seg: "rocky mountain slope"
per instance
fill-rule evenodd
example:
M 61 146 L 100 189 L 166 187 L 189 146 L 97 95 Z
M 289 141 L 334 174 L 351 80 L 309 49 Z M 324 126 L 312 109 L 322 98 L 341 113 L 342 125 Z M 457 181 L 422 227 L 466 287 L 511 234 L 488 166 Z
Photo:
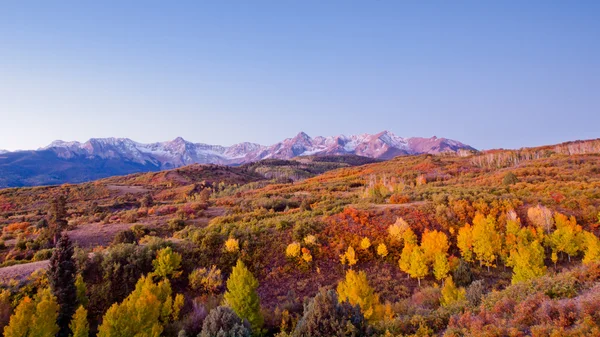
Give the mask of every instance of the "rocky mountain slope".
M 301 156 L 346 155 L 356 155 L 376 159 L 390 159 L 397 156 L 428 153 L 433 154 L 475 149 L 460 142 L 444 138 L 405 138 L 397 136 L 387 130 L 380 133 L 345 136 L 317 137 L 313 138 L 302 132 L 295 136 L 269 146 L 246 142 L 228 146 L 212 145 L 189 142 L 180 137 L 170 141 L 147 144 L 142 144 L 126 138 L 93 138 L 84 143 L 56 141 L 47 146 L 36 151 L 23 151 L 4 153 L 0 159 L 0 187 L 25 186 L 81 182 L 115 175 L 162 170 L 193 164 L 241 165 L 265 159 L 290 159 Z

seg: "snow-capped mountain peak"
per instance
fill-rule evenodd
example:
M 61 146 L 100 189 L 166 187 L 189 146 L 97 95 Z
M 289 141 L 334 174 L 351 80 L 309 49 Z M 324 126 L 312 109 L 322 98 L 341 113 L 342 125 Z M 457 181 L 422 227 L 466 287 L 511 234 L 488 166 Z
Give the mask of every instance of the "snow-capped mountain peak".
M 191 142 L 179 137 L 169 141 L 146 144 L 139 143 L 127 138 L 93 138 L 84 143 L 74 142 L 56 141 L 41 149 L 53 151 L 60 157 L 68 159 L 78 157 L 124 160 L 144 165 L 149 164 L 164 168 L 171 168 L 196 163 L 208 163 L 234 165 L 257 161 L 266 158 L 289 159 L 299 156 L 318 155 L 354 154 L 374 158 L 387 159 L 400 155 L 427 153 L 454 152 L 460 149 L 474 149 L 457 141 L 441 138 L 402 138 L 389 131 L 384 131 L 376 134 L 342 135 L 325 137 L 319 136 L 312 138 L 302 131 L 294 137 L 269 146 L 246 142 L 228 146 L 213 145 Z

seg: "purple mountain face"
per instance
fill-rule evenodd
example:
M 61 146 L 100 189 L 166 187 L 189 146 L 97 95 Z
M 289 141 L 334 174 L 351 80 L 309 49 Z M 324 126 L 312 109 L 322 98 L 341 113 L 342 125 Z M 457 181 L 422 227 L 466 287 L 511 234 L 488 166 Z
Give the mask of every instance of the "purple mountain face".
M 172 168 L 196 163 L 209 164 L 237 165 L 265 159 L 291 159 L 299 156 L 352 154 L 379 159 L 390 159 L 396 156 L 428 153 L 433 154 L 463 150 L 474 150 L 473 148 L 460 142 L 444 138 L 401 138 L 386 130 L 377 134 L 366 134 L 346 136 L 318 137 L 313 138 L 302 132 L 295 136 L 269 146 L 265 146 L 246 142 L 227 147 L 223 146 L 189 142 L 180 137 L 171 141 L 148 144 L 141 144 L 126 138 L 91 139 L 85 143 L 56 141 L 41 150 L 49 150 L 54 152 L 60 157 L 66 159 L 78 157 L 94 157 L 129 161 L 140 164 L 150 163 L 162 169 Z
M 302 132 L 294 137 L 269 146 L 245 142 L 228 147 L 189 142 L 180 137 L 171 141 L 148 144 L 142 144 L 126 138 L 113 138 L 91 139 L 84 143 L 56 141 L 46 147 L 33 151 L 0 152 L 0 187 L 13 187 L 85 182 L 110 176 L 162 170 L 193 164 L 208 164 L 239 165 L 266 159 L 290 159 L 303 156 L 354 155 L 379 159 L 389 159 L 397 156 L 428 153 L 432 154 L 475 150 L 469 146 L 456 141 L 443 138 L 405 138 L 399 137 L 387 131 L 376 134 L 367 134 L 347 136 L 317 137 L 313 138 Z

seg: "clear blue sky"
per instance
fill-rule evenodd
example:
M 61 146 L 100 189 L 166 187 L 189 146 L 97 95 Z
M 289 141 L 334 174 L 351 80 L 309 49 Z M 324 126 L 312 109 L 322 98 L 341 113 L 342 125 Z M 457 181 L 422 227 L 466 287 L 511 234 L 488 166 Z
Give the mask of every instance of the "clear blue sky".
M 257 1 L 44 1 L 10 0 L 0 2 L 0 149 L 35 149 L 56 139 L 84 141 L 92 137 L 128 137 L 141 142 L 162 141 L 181 136 L 192 141 L 226 145 L 246 141 L 270 144 L 305 130 L 310 136 L 390 131 L 402 136 L 444 136 L 462 141 L 481 149 L 540 145 L 570 140 L 600 137 L 600 1 Z

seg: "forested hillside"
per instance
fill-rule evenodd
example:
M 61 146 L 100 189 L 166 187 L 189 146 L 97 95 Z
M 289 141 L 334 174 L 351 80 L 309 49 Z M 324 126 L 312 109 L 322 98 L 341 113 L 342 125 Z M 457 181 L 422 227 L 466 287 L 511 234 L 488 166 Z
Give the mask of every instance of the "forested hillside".
M 598 140 L 515 151 L 499 150 L 475 154 L 418 155 L 371 163 L 353 156 L 339 161 L 308 158 L 302 161 L 271 160 L 237 167 L 194 165 L 173 170 L 109 178 L 84 184 L 0 190 L 1 260 L 0 324 L 5 336 L 250 336 L 600 336 L 600 158 Z

